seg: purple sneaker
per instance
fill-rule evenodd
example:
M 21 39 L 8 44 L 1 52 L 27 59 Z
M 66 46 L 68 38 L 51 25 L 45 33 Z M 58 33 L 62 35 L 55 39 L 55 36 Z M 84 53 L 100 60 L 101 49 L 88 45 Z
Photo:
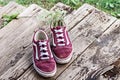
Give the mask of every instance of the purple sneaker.
M 53 40 L 53 44 L 52 49 L 54 53 L 53 55 L 54 55 L 56 62 L 61 64 L 68 63 L 70 60 L 72 56 L 72 45 L 70 39 L 68 35 L 68 33 L 66 29 L 66 27 L 61 26 L 57 26 L 57 27 L 50 29 L 52 30 Z
M 55 75 L 56 71 L 56 63 L 54 59 L 51 51 L 50 44 L 47 34 L 42 30 L 37 30 L 34 35 L 33 38 L 33 48 L 34 52 L 33 57 L 33 64 L 35 69 L 41 76 L 46 77 L 51 77 Z

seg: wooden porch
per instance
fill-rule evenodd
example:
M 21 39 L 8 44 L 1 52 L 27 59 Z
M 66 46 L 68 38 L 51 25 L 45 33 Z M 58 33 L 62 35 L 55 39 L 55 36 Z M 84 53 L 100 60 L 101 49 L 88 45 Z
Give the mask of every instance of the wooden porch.
M 37 17 L 39 15 L 46 14 L 50 12 L 48 11 L 35 4 L 30 5 L 28 8 L 14 2 L 11 2 L 5 6 L 0 8 L 0 25 L 2 25 L 2 15 L 5 14 L 11 14 L 15 12 L 20 12 L 20 13 L 17 18 L 13 20 L 8 24 L 0 30 L 0 80 L 109 80 L 110 77 L 113 80 L 120 80 L 120 20 L 105 13 L 88 4 L 86 4 L 82 5 L 79 9 L 75 10 L 70 10 L 72 9 L 68 6 L 61 3 L 56 4 L 51 10 L 53 10 L 53 11 L 58 8 L 64 10 L 66 10 L 68 13 L 65 18 L 65 22 L 67 26 L 71 40 L 73 44 L 73 55 L 72 59 L 68 64 L 62 65 L 57 64 L 57 72 L 55 76 L 50 78 L 44 78 L 39 75 L 34 69 L 32 63 L 32 55 L 33 51 L 32 46 L 32 38 L 34 30 L 38 28 L 42 28 L 49 34 L 49 38 L 51 33 L 49 27 L 41 23 Z

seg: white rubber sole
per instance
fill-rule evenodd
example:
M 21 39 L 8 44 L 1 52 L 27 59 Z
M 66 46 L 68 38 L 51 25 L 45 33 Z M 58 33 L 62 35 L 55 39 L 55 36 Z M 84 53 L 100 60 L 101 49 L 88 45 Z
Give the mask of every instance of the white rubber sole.
M 58 58 L 53 52 L 53 55 L 55 59 L 56 62 L 60 64 L 64 64 L 68 63 L 71 59 L 72 57 L 72 53 L 66 58 L 62 59 Z
M 50 77 L 54 76 L 57 70 L 56 65 L 55 68 L 53 71 L 49 72 L 45 72 L 41 70 L 38 68 L 37 67 L 34 62 L 33 60 L 33 66 L 35 69 L 39 74 L 40 75 L 44 77 Z

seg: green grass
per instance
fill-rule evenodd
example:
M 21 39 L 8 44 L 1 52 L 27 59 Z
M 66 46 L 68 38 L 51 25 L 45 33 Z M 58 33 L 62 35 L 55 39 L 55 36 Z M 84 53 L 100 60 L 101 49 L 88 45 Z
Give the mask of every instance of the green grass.
M 14 19 L 17 19 L 17 17 L 19 14 L 20 13 L 16 13 L 9 15 L 5 14 L 2 16 L 2 20 L 3 22 L 1 26 L 0 24 L 0 29 L 7 25 L 8 23 Z
M 82 4 L 87 3 L 88 3 L 95 6 L 96 7 L 114 16 L 118 18 L 120 18 L 120 0 L 0 0 L 0 4 L 3 5 L 7 4 L 9 1 L 16 1 L 16 2 L 21 4 L 27 6 L 30 4 L 34 3 L 39 5 L 47 9 L 49 9 L 55 4 L 58 2 L 61 2 L 65 4 L 69 5 L 73 8 L 75 9 L 79 8 Z

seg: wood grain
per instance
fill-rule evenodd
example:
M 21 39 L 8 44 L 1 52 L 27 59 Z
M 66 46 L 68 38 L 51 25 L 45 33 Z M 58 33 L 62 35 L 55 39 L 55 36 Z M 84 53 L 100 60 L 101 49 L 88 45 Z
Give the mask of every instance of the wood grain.
M 71 79 L 79 80 L 87 78 L 86 75 L 88 76 L 87 72 L 90 73 L 95 70 L 102 67 L 100 66 L 101 64 L 104 68 L 105 64 L 100 63 L 98 66 L 98 63 L 102 62 L 104 63 L 104 56 L 99 53 L 102 52 L 102 53 L 106 50 L 108 50 L 107 45 L 112 50 L 117 52 L 120 49 L 116 50 L 110 46 L 112 45 L 117 46 L 118 46 L 119 42 L 119 37 L 117 41 L 116 39 L 120 36 L 113 37 L 113 41 L 115 39 L 116 42 L 112 43 L 109 40 L 108 43 L 110 44 L 106 44 L 106 46 L 102 46 L 98 44 L 96 44 L 100 42 L 100 44 L 105 45 L 101 41 L 102 40 L 106 42 L 107 43 L 107 39 L 112 38 L 108 36 L 102 37 L 104 38 L 98 37 L 105 31 L 107 31 L 103 34 L 107 34 L 107 32 L 110 36 L 113 35 L 108 33 L 113 33 L 115 31 L 116 34 L 120 32 L 114 30 L 119 30 L 118 25 L 116 28 L 108 29 L 115 22 L 116 18 L 110 16 L 87 4 L 85 4 L 80 8 L 78 10 L 74 11 L 70 14 L 68 14 L 65 18 L 65 22 L 71 38 L 71 40 L 73 44 L 73 55 L 72 59 L 68 64 L 62 65 L 57 65 L 58 70 L 55 76 L 51 78 L 44 78 L 39 75 L 38 74 L 34 69 L 32 66 L 32 52 L 33 54 L 32 45 L 32 35 L 34 31 L 38 28 L 42 28 L 49 34 L 49 38 L 51 38 L 50 31 L 49 27 L 44 25 L 41 21 L 38 20 L 36 16 L 49 13 L 48 11 L 44 10 L 36 5 L 34 4 L 33 4 L 22 13 L 19 15 L 17 20 L 14 20 L 7 25 L 7 26 L 0 30 L 0 33 L 4 33 L 0 35 L 0 51 L 1 49 L 0 56 L 0 80 L 46 80 L 44 79 L 51 80 L 55 80 L 56 78 L 59 80 L 73 80 Z M 107 61 L 106 57 L 105 59 L 105 63 L 107 63 L 114 62 L 112 61 Z M 115 61 L 118 57 L 115 57 L 113 60 Z M 119 22 L 118 20 L 116 24 L 120 23 Z M 116 54 L 112 54 L 111 56 L 115 55 Z M 108 60 L 110 56 L 108 55 Z M 97 64 L 94 65 L 93 62 Z M 92 71 L 87 71 L 90 69 Z M 100 46 L 100 49 L 96 49 L 99 48 Z M 89 55 L 87 54 L 90 53 Z M 78 58 L 77 60 L 75 59 Z
M 10 3 L 3 7 L 0 11 L 0 18 L 1 18 L 3 14 L 7 14 L 8 13 L 12 10 L 16 8 L 18 5 L 18 4 L 14 2 L 10 2 Z
M 87 79 L 90 74 L 94 75 L 93 74 L 93 72 L 96 71 L 98 72 L 103 68 L 109 65 L 114 62 L 119 58 L 120 58 L 120 49 L 119 44 L 120 46 L 120 38 L 119 40 L 120 33 L 119 35 L 120 29 L 119 30 L 120 26 L 120 21 L 116 21 L 109 29 L 105 31 L 103 35 L 101 36 L 91 44 L 83 54 L 79 56 L 79 58 L 72 63 L 63 73 L 63 74 L 60 75 L 57 80 L 60 80 L 64 78 L 66 80 L 97 80 L 96 78 L 94 79 Z M 103 79 L 97 79 L 100 80 L 105 80 Z M 114 80 L 118 80 L 120 79 L 116 79 Z M 108 80 L 107 78 L 106 80 Z
M 10 34 L 7 38 L 9 39 L 2 39 L 4 40 L 3 43 L 2 42 L 0 46 L 4 46 L 3 48 L 1 47 L 0 48 L 2 51 L 0 53 L 1 54 L 0 57 L 0 75 L 2 75 L 5 71 L 6 73 L 4 73 L 10 75 L 7 75 L 1 76 L 0 79 L 10 80 L 8 79 L 12 77 L 8 77 L 11 75 L 16 77 L 20 76 L 19 75 L 18 73 L 17 76 L 15 74 L 17 73 L 13 72 L 13 74 L 11 72 L 11 70 L 12 72 L 15 67 L 19 67 L 18 66 L 17 64 L 13 69 L 13 67 L 19 60 L 20 59 L 22 58 L 25 53 L 26 53 L 28 52 L 24 51 L 30 44 L 32 39 L 31 37 L 33 32 L 34 32 L 35 28 L 38 28 L 38 22 L 36 17 L 32 17 L 33 15 L 36 16 L 44 13 L 47 10 L 40 10 L 42 9 L 38 6 L 33 5 L 31 6 L 29 7 L 35 7 L 30 11 L 30 9 L 32 8 L 28 8 L 29 14 L 27 11 L 28 16 L 30 14 L 32 15 L 31 18 L 27 19 L 25 18 L 21 18 L 21 20 L 16 20 L 16 24 L 18 24 L 19 22 L 19 26 L 18 26 L 14 24 L 14 25 L 12 24 L 7 27 L 12 27 L 11 28 L 13 29 L 14 28 L 13 34 L 11 31 L 11 36 Z M 20 22 L 22 19 L 25 23 L 22 22 L 21 25 Z M 9 29 L 7 28 L 8 30 L 6 30 L 6 32 L 9 31 Z M 6 72 L 7 70 L 8 70 L 8 73 Z M 7 69 L 11 68 L 10 70 Z M 7 45 L 2 45 L 5 44 Z M 11 23 L 13 23 L 12 21 Z M 11 74 L 9 74 L 10 73 L 11 73 Z
M 69 63 L 65 65 L 58 65 L 57 67 L 58 69 L 56 75 L 54 77 L 47 79 L 49 80 L 49 79 L 53 80 L 57 78 L 72 62 L 84 51 L 95 39 L 99 37 L 99 35 L 97 35 L 98 37 L 95 36 L 95 34 L 102 34 L 116 19 L 108 15 L 103 13 L 104 12 L 99 13 L 102 15 L 98 15 L 100 14 L 95 12 L 96 11 L 101 12 L 97 10 L 94 11 L 95 8 L 93 8 L 93 11 L 89 13 L 89 15 L 85 17 L 82 21 L 80 19 L 81 23 L 80 21 L 71 31 L 70 28 L 71 27 L 67 27 L 69 31 L 71 39 L 73 43 L 74 50 L 73 53 L 73 57 L 70 63 Z M 34 72 L 34 69 L 29 69 L 17 80 L 22 80 L 24 78 L 26 80 L 28 80 L 28 77 L 30 80 L 34 79 L 35 80 L 45 79 Z M 106 20 L 103 21 L 102 19 L 99 20 L 100 16 L 101 17 L 103 16 L 106 16 Z M 30 75 L 33 74 L 37 74 L 34 76 L 30 76 L 26 73 L 29 73 L 30 71 Z M 61 77 L 63 78 L 65 79 L 64 80 L 66 80 L 68 79 L 66 79 L 64 77 L 67 75 L 66 73 L 66 75 L 63 73 L 64 76 Z M 89 12 L 85 12 L 85 14 L 87 13 Z M 90 23 L 92 25 L 87 24 Z M 95 24 L 96 19 L 97 21 Z M 73 33 L 76 32 L 76 34 Z M 82 13 L 81 15 L 83 16 Z M 98 16 L 93 16 L 96 15 Z M 84 31 L 79 31 L 82 30 Z M 88 23 L 86 23 L 87 21 Z M 86 35 L 85 33 L 86 31 Z M 79 46 L 78 44 L 79 42 Z M 59 79 L 62 80 L 63 79 Z M 74 23 L 74 20 L 73 21 Z M 96 25 L 97 24 L 99 25 Z M 83 35 L 80 35 L 81 34 Z
M 2 7 L 2 9 L 0 9 L 0 29 L 1 29 L 1 26 L 2 25 L 4 20 L 2 18 L 2 16 L 7 14 L 7 15 L 11 15 L 16 13 L 20 13 L 25 10 L 25 7 L 22 6 L 18 4 L 13 2 L 10 2 L 9 4 L 3 7 Z M 11 7 L 15 7 L 11 9 Z M 3 9 L 3 10 L 2 9 Z M 9 10 L 10 9 L 10 10 Z
M 34 76 L 34 78 L 35 80 L 38 80 L 38 79 L 44 79 L 43 77 L 39 77 L 39 75 L 38 74 L 36 74 L 36 72 L 33 71 L 32 72 L 31 74 L 36 74 L 36 77 Z M 60 71 L 58 71 L 56 76 L 60 74 L 64 68 L 67 68 L 64 66 L 63 69 Z M 87 13 L 86 8 L 85 9 L 84 8 L 81 8 L 84 9 L 83 11 L 86 13 Z M 24 77 L 24 79 L 26 79 L 27 80 L 29 76 Z M 24 75 L 21 78 L 18 79 L 22 80 Z M 51 78 L 51 80 L 53 80 L 55 77 Z M 61 67 L 61 65 L 58 66 L 58 67 Z M 67 17 L 65 19 L 68 20 Z M 37 78 L 38 76 L 39 78 Z M 33 79 L 32 77 L 31 79 Z M 69 27 L 68 30 L 69 30 Z M 58 68 L 61 69 L 61 68 Z M 71 21 L 69 20 L 69 21 Z M 85 11 L 84 10 L 85 10 Z M 86 11 L 86 12 L 85 11 Z M 84 17 L 83 17 L 84 18 Z M 82 19 L 82 18 L 81 18 Z M 32 69 L 33 70 L 33 69 Z M 31 71 L 31 70 L 30 70 Z

